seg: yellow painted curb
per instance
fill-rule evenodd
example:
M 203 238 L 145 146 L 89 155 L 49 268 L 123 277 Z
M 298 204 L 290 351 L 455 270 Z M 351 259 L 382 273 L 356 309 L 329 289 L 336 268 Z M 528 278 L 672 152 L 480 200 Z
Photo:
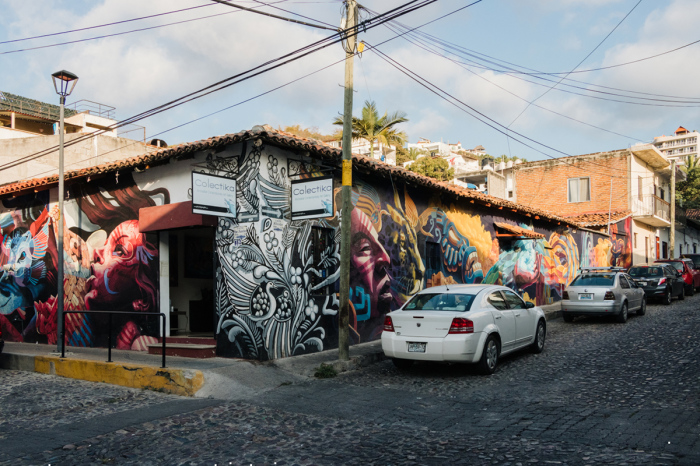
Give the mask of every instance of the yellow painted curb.
M 204 380 L 202 372 L 198 370 L 172 369 L 138 365 L 127 365 L 119 363 L 109 363 L 100 361 L 73 359 L 62 359 L 58 357 L 42 356 L 36 356 L 34 364 L 36 372 L 76 379 L 150 390 L 186 396 L 192 396 L 203 386 Z

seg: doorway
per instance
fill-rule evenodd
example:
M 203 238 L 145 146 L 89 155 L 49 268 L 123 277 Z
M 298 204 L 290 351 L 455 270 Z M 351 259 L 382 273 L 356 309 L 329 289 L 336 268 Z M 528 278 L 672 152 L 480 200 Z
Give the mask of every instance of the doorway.
M 215 329 L 214 318 L 214 244 L 215 229 L 211 227 L 190 227 L 165 231 L 160 234 L 168 234 L 169 273 L 170 331 L 171 336 L 190 336 L 213 337 Z

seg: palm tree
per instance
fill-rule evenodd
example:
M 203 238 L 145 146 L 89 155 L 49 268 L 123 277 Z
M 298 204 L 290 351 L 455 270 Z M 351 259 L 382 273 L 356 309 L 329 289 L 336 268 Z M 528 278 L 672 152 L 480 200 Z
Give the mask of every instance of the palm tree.
M 400 123 L 407 122 L 406 114 L 402 111 L 398 111 L 391 114 L 386 113 L 380 117 L 374 101 L 365 101 L 365 105 L 362 110 L 362 118 L 352 117 L 352 138 L 364 138 L 370 142 L 370 157 L 374 158 L 374 141 L 387 145 L 391 144 L 402 147 L 408 141 L 408 136 L 402 131 L 397 130 L 395 126 Z M 343 126 L 343 116 L 335 117 L 333 124 Z
M 697 155 L 691 155 L 685 157 L 685 165 L 680 168 L 687 174 L 700 169 L 700 161 Z

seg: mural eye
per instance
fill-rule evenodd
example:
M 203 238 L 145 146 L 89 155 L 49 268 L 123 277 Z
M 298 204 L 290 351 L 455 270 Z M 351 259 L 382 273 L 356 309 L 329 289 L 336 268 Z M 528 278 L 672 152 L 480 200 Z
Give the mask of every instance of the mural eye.
M 122 257 L 126 254 L 125 247 L 124 249 L 123 245 L 117 245 L 114 250 L 113 252 L 113 256 Z
M 25 259 L 26 257 L 26 252 L 23 251 L 20 256 L 19 259 L 20 261 Z

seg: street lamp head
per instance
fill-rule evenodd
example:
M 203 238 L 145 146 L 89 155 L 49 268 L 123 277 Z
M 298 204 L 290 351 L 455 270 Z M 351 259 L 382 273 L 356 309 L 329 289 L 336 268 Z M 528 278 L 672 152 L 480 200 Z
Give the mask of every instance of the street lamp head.
M 78 76 L 72 73 L 65 70 L 61 70 L 52 74 L 52 77 L 56 93 L 65 98 L 67 96 L 71 94 L 78 80 Z

